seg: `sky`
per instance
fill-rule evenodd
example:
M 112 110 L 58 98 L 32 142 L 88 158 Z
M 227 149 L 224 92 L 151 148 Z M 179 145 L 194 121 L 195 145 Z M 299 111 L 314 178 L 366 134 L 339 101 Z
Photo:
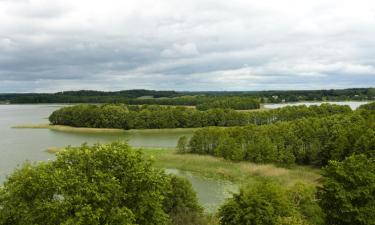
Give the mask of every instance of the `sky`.
M 192 91 L 209 91 L 319 89 L 369 87 L 375 87 L 375 0 L 187 0 L 4 0 L 0 0 L 0 92 L 51 92 L 86 89 L 112 91 L 130 89 L 142 89 Z

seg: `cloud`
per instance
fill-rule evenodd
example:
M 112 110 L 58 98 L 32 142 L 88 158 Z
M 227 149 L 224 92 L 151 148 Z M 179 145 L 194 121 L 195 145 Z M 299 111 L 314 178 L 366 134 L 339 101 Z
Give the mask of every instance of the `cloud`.
M 193 43 L 187 43 L 185 44 L 173 44 L 173 46 L 169 48 L 165 49 L 161 52 L 161 56 L 168 58 L 172 58 L 197 56 L 199 53 L 195 44 Z
M 274 0 L 255 1 L 239 0 L 228 1 L 220 0 L 194 0 L 182 2 L 177 0 L 154 1 L 148 0 L 131 1 L 113 0 L 104 1 L 92 0 L 0 0 L 0 92 L 55 91 L 85 89 L 115 90 L 139 88 L 187 90 L 241 90 L 338 88 L 375 86 L 375 1 L 366 0 L 357 1 L 351 0 L 292 0 L 285 2 Z

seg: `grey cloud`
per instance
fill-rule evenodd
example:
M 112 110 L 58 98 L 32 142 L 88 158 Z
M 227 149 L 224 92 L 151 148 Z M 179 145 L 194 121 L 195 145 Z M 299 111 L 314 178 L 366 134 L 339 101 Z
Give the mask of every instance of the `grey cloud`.
M 338 0 L 319 0 L 293 1 L 288 4 L 275 0 L 267 0 L 259 2 L 240 0 L 227 1 L 195 0 L 184 2 L 173 0 L 168 0 L 156 3 L 149 0 L 141 0 L 134 2 L 116 0 L 106 1 L 70 0 L 8 1 L 0 0 L 0 92 L 53 91 L 80 89 L 92 89 L 115 90 L 137 88 L 192 90 L 240 90 L 341 88 L 375 85 L 375 30 L 374 1 L 364 1 L 361 5 L 353 0 L 346 1 L 344 5 Z

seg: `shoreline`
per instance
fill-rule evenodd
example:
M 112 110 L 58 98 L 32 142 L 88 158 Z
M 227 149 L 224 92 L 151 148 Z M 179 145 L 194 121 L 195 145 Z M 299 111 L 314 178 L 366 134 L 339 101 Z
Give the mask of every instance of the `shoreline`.
M 128 130 L 112 128 L 97 128 L 79 127 L 75 127 L 62 125 L 40 124 L 24 124 L 20 125 L 13 126 L 10 128 L 19 129 L 49 129 L 54 131 L 69 132 L 82 132 L 103 133 L 139 133 L 168 132 L 185 132 L 189 131 L 193 132 L 203 127 L 195 128 L 174 128 L 152 129 L 132 129 Z

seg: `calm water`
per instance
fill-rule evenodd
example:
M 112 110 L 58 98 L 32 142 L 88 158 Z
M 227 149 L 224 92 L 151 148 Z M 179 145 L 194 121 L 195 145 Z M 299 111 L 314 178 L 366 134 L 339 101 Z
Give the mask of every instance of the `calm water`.
M 207 212 L 215 212 L 218 208 L 220 206 L 224 203 L 226 199 L 232 196 L 232 194 L 238 192 L 238 187 L 232 183 L 227 181 L 220 181 L 195 175 L 190 172 L 186 171 L 182 171 L 174 169 L 167 169 L 167 173 L 173 174 L 184 177 L 189 180 L 192 184 L 193 188 L 196 190 L 198 199 Z
M 27 160 L 34 161 L 53 160 L 55 156 L 44 151 L 51 146 L 63 147 L 69 145 L 77 146 L 85 142 L 92 144 L 98 142 L 102 143 L 119 140 L 128 140 L 131 145 L 137 147 L 175 147 L 179 137 L 184 135 L 187 136 L 192 136 L 192 131 L 182 131 L 144 132 L 117 134 L 81 133 L 73 133 L 54 131 L 47 129 L 20 129 L 10 128 L 13 126 L 23 124 L 29 124 L 48 123 L 47 118 L 51 112 L 62 106 L 60 105 L 0 105 L 0 184 L 3 182 L 7 175 L 11 173 L 16 167 Z M 186 178 L 190 180 L 198 196 L 200 202 L 208 212 L 212 212 L 233 192 L 230 190 L 236 190 L 236 187 L 231 183 L 199 177 L 187 172 L 170 169 L 167 171 Z
M 20 129 L 10 128 L 13 126 L 23 124 L 29 124 L 48 123 L 47 118 L 51 112 L 62 106 L 60 105 L 0 105 L 0 183 L 4 181 L 6 175 L 10 173 L 17 166 L 27 160 L 34 161 L 53 159 L 54 156 L 44 151 L 51 146 L 60 147 L 70 145 L 77 146 L 85 142 L 91 144 L 99 142 L 102 143 L 119 140 L 128 140 L 131 145 L 137 147 L 175 147 L 179 137 L 184 135 L 187 136 L 192 136 L 192 131 L 154 132 L 121 133 L 117 134 L 83 133 L 74 133 L 54 131 L 47 129 Z
M 334 104 L 339 105 L 346 105 L 350 106 L 353 110 L 357 109 L 361 105 L 369 103 L 370 102 L 362 101 L 344 101 L 342 102 L 305 102 L 287 103 L 269 104 L 264 104 L 264 108 L 272 109 L 279 108 L 287 106 L 292 106 L 305 105 L 309 106 L 312 105 L 320 105 L 324 103 Z

